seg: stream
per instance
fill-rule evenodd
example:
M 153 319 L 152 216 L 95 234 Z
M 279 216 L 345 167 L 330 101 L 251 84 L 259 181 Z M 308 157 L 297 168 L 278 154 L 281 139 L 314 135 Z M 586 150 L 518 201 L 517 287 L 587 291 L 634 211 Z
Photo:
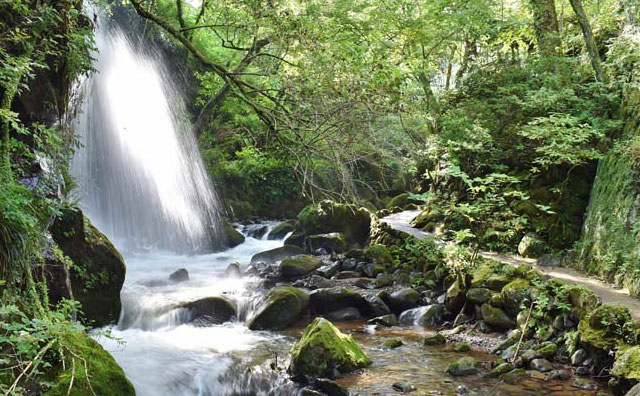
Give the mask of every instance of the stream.
M 228 277 L 225 272 L 230 263 L 238 262 L 244 270 L 253 254 L 284 245 L 282 240 L 247 238 L 240 246 L 219 253 L 202 254 L 219 246 L 219 212 L 216 193 L 208 178 L 186 119 L 177 83 L 164 63 L 162 53 L 141 45 L 120 27 L 100 21 L 97 36 L 96 72 L 80 88 L 86 98 L 76 126 L 82 144 L 74 158 L 72 170 L 78 182 L 80 204 L 93 223 L 111 239 L 122 253 L 127 264 L 126 280 L 121 293 L 122 311 L 118 325 L 98 330 L 92 334 L 115 357 L 141 396 L 183 396 L 298 395 L 299 389 L 286 375 L 288 352 L 300 336 L 305 323 L 283 332 L 250 331 L 244 324 L 263 294 L 259 279 L 252 277 Z M 444 374 L 447 364 L 463 356 L 445 347 L 424 348 L 419 344 L 427 329 L 393 328 L 379 331 L 359 322 L 337 325 L 353 335 L 373 361 L 372 367 L 340 378 L 340 383 L 358 395 L 393 395 L 392 383 L 400 381 L 414 385 L 420 395 L 451 395 L 465 390 L 468 395 L 536 396 L 543 389 L 547 394 L 585 396 L 595 393 L 571 387 L 571 383 L 528 379 L 516 385 L 509 385 L 479 376 L 452 378 Z M 218 325 L 199 325 L 191 321 L 190 311 L 178 305 L 221 294 L 230 297 L 239 305 L 237 320 Z M 384 339 L 391 336 L 402 339 L 405 344 L 398 349 L 387 350 L 380 347 Z M 169 275 L 181 267 L 188 271 L 189 279 L 179 283 L 169 281 Z M 485 363 L 493 359 L 488 354 L 474 351 L 475 358 Z

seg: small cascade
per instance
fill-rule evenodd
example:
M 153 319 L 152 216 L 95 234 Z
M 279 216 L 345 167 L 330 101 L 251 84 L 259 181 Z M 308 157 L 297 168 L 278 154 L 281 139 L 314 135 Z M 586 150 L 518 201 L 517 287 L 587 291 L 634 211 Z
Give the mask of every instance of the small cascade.
M 72 171 L 78 182 L 81 205 L 94 224 L 106 233 L 120 248 L 135 250 L 154 248 L 187 253 L 210 251 L 218 249 L 218 205 L 216 195 L 209 181 L 192 134 L 181 98 L 171 74 L 163 62 L 163 52 L 145 43 L 145 53 L 137 51 L 129 36 L 116 25 L 110 27 L 106 21 L 100 21 L 96 36 L 99 52 L 96 56 L 95 73 L 83 83 L 81 88 L 84 100 L 75 128 L 81 143 L 72 163 Z

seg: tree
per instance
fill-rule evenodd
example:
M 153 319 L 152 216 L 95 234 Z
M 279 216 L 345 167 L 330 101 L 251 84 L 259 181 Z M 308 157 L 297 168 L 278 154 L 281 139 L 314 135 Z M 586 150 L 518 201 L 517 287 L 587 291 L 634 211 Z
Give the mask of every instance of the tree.
M 598 50 L 587 16 L 580 0 L 570 0 L 571 5 L 575 13 L 582 31 L 585 43 L 597 81 L 604 82 L 604 76 L 601 64 L 600 56 Z

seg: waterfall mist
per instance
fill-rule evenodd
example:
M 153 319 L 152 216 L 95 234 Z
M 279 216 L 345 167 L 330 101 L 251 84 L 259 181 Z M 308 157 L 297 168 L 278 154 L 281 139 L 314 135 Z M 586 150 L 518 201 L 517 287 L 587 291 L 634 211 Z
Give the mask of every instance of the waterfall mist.
M 189 125 L 182 98 L 166 65 L 161 51 L 145 43 L 145 52 L 137 51 L 130 38 L 117 26 L 108 26 L 102 21 L 96 32 L 96 44 L 99 49 L 94 66 L 97 71 L 82 84 L 83 105 L 77 120 L 76 131 L 81 143 L 72 163 L 72 171 L 78 182 L 81 206 L 93 222 L 121 247 L 127 249 L 164 249 L 177 252 L 201 252 L 219 249 L 218 205 L 216 195 L 208 179 Z

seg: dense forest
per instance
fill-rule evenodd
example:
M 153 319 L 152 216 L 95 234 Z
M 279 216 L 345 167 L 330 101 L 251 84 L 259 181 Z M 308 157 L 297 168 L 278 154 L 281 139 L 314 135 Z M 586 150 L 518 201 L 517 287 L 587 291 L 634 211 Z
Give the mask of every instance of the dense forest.
M 404 393 L 454 395 L 534 395 L 542 390 L 559 395 L 640 395 L 640 227 L 640 89 L 636 69 L 640 64 L 639 6 L 635 0 L 107 0 L 0 0 L 0 393 L 7 395 L 359 395 Z

